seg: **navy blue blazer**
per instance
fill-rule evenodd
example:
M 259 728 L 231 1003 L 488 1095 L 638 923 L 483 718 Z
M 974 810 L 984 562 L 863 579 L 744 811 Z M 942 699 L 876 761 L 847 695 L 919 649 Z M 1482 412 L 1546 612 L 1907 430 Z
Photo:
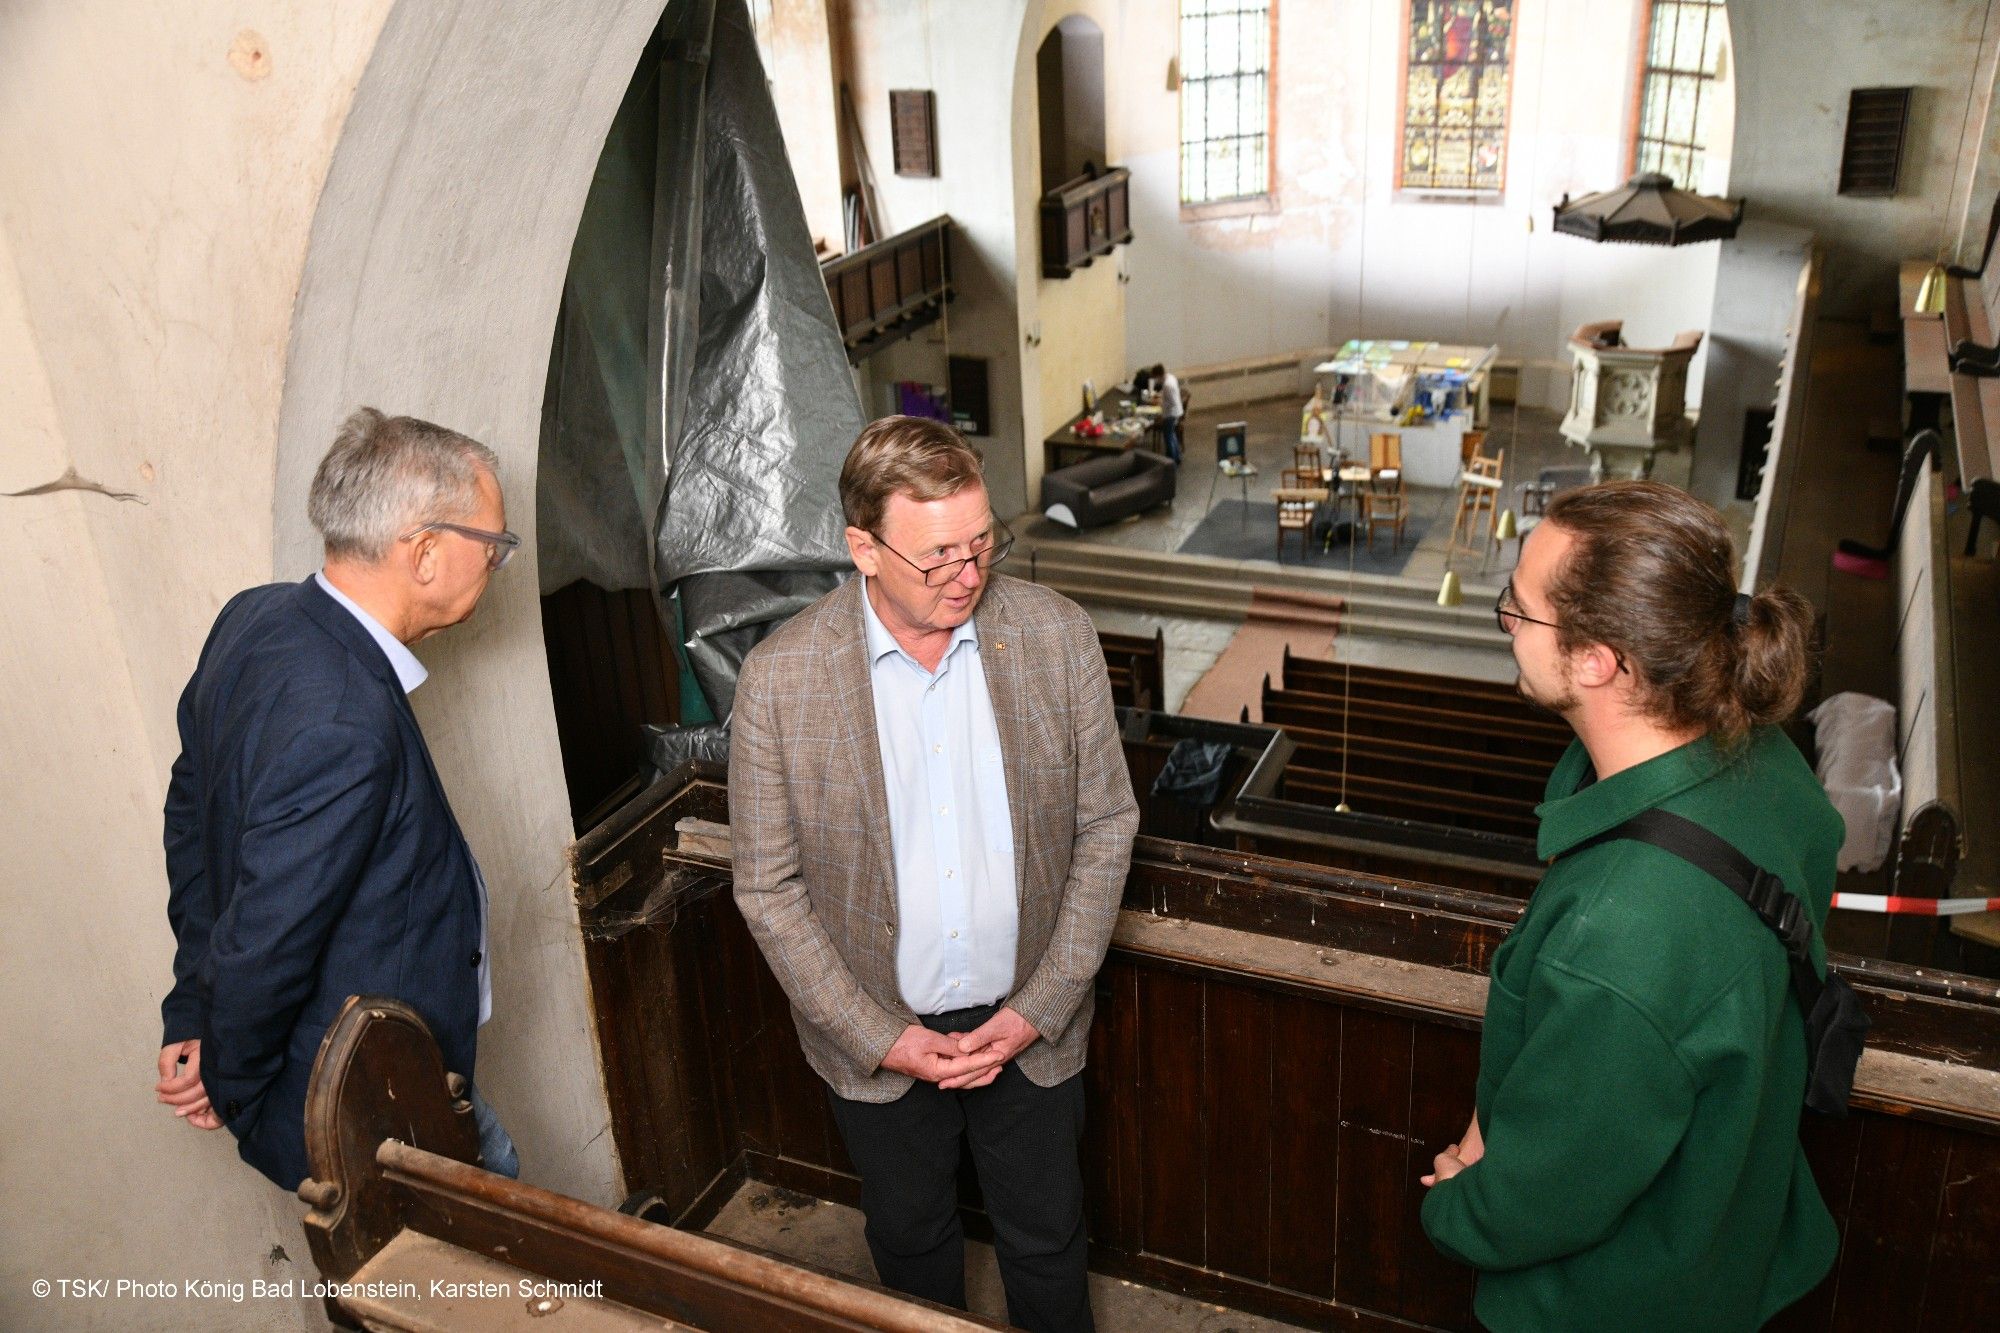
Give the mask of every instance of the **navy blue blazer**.
M 402 688 L 387 657 L 354 616 L 310 579 L 241 592 L 219 615 L 177 709 L 182 752 L 174 764 L 164 814 L 170 921 L 176 937 L 175 983 L 162 1005 L 165 1045 L 200 1037 L 202 1082 L 244 1159 L 287 1190 L 307 1176 L 303 1126 L 307 1084 L 322 1037 L 350 994 L 384 995 L 410 1003 L 431 1027 L 450 1070 L 473 1077 L 482 910 L 476 872 Z

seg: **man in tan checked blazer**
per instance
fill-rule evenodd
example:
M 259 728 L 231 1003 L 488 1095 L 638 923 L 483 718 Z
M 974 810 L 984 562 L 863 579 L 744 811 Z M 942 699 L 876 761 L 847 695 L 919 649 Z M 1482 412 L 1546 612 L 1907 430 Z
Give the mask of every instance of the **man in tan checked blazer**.
M 1030 1329 L 1090 1329 L 1078 1147 L 1094 979 L 1110 941 L 1138 819 L 1096 633 L 1083 610 L 1058 594 L 993 572 L 1013 540 L 991 513 L 976 454 L 947 426 L 896 416 L 864 429 L 840 476 L 847 542 L 860 575 L 796 616 L 746 657 L 731 722 L 730 799 L 736 901 L 791 1002 L 807 1062 L 828 1083 L 834 1116 L 861 1177 L 867 1239 L 882 1281 L 895 1289 L 963 1308 L 964 1262 L 954 1187 L 962 1145 L 969 1145 L 992 1221 L 1011 1322 Z

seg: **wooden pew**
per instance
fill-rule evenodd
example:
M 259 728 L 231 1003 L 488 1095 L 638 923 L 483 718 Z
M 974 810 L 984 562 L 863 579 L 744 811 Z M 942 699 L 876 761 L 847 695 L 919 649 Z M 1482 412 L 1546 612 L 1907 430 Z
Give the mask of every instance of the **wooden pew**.
M 1422 744 L 1344 737 L 1340 734 L 1303 728 L 1286 729 L 1295 742 L 1292 770 L 1401 779 L 1467 794 L 1501 799 L 1511 808 L 1517 806 L 1532 810 L 1545 792 L 1546 772 L 1528 773 L 1486 768 L 1476 759 Z
M 1472 1274 L 1441 1258 L 1420 1233 L 1421 1174 L 1463 1126 L 1473 1093 L 1487 965 L 1523 904 L 1446 885 L 1401 883 L 1242 853 L 1140 839 L 1104 972 L 1086 1075 L 1091 1114 L 1084 1153 L 1093 1269 L 1316 1328 L 1468 1330 Z M 655 792 L 618 837 L 580 842 L 573 858 L 613 1125 L 629 1187 L 686 1202 L 684 1222 L 697 1226 L 746 1176 L 848 1203 L 859 1196 L 815 1079 L 800 1057 L 787 1006 L 728 898 L 727 832 L 701 822 L 724 814 L 716 777 L 691 770 Z M 1771 1326 L 1782 1331 L 1904 1327 L 1989 1328 L 2000 1325 L 2000 984 L 1840 956 L 1834 964 L 1862 993 L 1876 1019 L 1847 1120 L 1805 1119 L 1806 1151 L 1844 1238 L 1833 1275 Z M 970 1191 L 964 1216 L 975 1235 L 984 1222 Z M 682 1149 L 714 1136 L 720 1151 L 689 1156 Z
M 1350 680 L 1359 683 L 1374 682 L 1427 687 L 1453 697 L 1482 698 L 1523 703 L 1513 684 L 1439 675 L 1405 669 L 1327 661 L 1323 659 L 1293 656 L 1287 647 L 1282 658 L 1280 679 L 1285 686 L 1326 689 L 1324 682 L 1340 683 Z
M 1571 736 L 1570 729 L 1559 719 L 1535 709 L 1519 699 L 1472 695 L 1468 696 L 1422 684 L 1387 681 L 1356 681 L 1347 687 L 1337 677 L 1310 679 L 1284 685 L 1285 694 L 1342 703 L 1413 708 L 1454 717 L 1480 720 L 1486 725 L 1509 733 L 1554 740 Z
M 1296 768 L 1287 769 L 1281 790 L 1284 797 L 1334 809 L 1343 801 L 1355 809 L 1451 828 L 1481 829 L 1532 840 L 1538 826 L 1531 807 L 1389 778 L 1351 774 L 1343 781 L 1339 774 Z
M 1332 699 L 1307 693 L 1268 690 L 1262 695 L 1261 706 L 1266 724 L 1303 727 L 1330 733 L 1429 743 L 1466 755 L 1528 765 L 1545 774 L 1552 769 L 1568 746 L 1546 736 L 1522 736 L 1478 718 L 1433 709 Z
M 1157 631 L 1151 639 L 1141 636 L 1099 631 L 1099 640 L 1112 681 L 1114 704 L 1121 707 L 1161 710 L 1165 708 L 1164 661 L 1164 631 Z
M 300 1186 L 308 1245 L 321 1277 L 329 1316 L 340 1326 L 390 1330 L 580 1328 L 595 1330 L 898 1330 L 904 1333 L 969 1333 L 1003 1326 L 721 1241 L 624 1215 L 490 1173 L 479 1166 L 478 1134 L 463 1082 L 447 1075 L 435 1041 L 415 1011 L 393 1000 L 351 996 L 321 1046 L 310 1085 L 306 1128 L 311 1177 Z

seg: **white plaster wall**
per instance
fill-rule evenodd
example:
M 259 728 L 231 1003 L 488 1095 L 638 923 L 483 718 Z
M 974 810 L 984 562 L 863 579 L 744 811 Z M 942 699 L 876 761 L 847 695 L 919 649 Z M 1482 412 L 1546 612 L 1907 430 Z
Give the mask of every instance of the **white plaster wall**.
M 1183 216 L 1178 201 L 1178 107 L 1164 76 L 1176 39 L 1170 13 L 1129 26 L 1117 60 L 1130 71 L 1113 117 L 1124 126 L 1134 178 L 1135 232 L 1127 313 L 1129 357 L 1134 363 L 1206 364 L 1365 337 L 1499 343 L 1505 356 L 1558 362 L 1566 334 L 1586 319 L 1622 317 L 1635 344 L 1666 340 L 1681 329 L 1705 329 L 1717 258 L 1714 245 L 1663 249 L 1592 245 L 1550 230 L 1551 209 L 1560 198 L 1611 187 L 1625 179 L 1640 6 L 1635 0 L 1521 0 L 1518 9 L 1507 189 L 1498 202 L 1469 203 L 1398 195 L 1394 186 L 1404 37 L 1404 0 L 1287 0 L 1278 7 L 1275 209 L 1224 218 Z M 1525 391 L 1559 405 L 1567 399 L 1567 376 L 1530 369 Z M 1690 373 L 1690 402 L 1699 402 L 1703 360 Z
M 310 1273 L 296 1203 L 238 1161 L 227 1132 L 193 1132 L 152 1101 L 159 1001 L 171 980 L 159 814 L 175 742 L 173 705 L 213 615 L 229 594 L 270 577 L 272 468 L 289 318 L 315 203 L 352 93 L 389 5 L 381 0 L 332 7 L 190 1 L 170 8 L 21 0 L 0 9 L 0 492 L 37 486 L 72 468 L 138 501 L 73 491 L 0 502 L 0 753 L 0 844 L 6 847 L 8 927 L 0 958 L 0 1208 L 0 1327 L 134 1329 L 311 1327 L 324 1323 L 315 1303 L 35 1299 L 30 1282 L 59 1276 L 240 1282 Z
M 761 55 L 811 236 L 826 243 L 828 254 L 844 250 L 843 210 L 836 124 L 837 104 L 826 0 L 751 0 L 750 9 Z
M 1735 500 L 1735 485 L 1746 408 L 1774 406 L 1786 347 L 1792 334 L 1800 277 L 1812 243 L 1812 234 L 1804 229 L 1746 219 L 1737 237 L 1721 252 L 1710 327 L 1707 380 L 1689 491 L 1719 508 L 1746 514 L 1751 502 Z
M 1952 258 L 1969 205 L 1982 243 L 1992 193 L 1967 201 L 1965 179 L 1983 136 L 1993 43 L 2000 40 L 1995 0 L 1730 0 L 1729 8 L 1737 71 L 1737 105 L 1731 188 L 1750 199 L 1750 218 L 1811 229 L 1827 250 L 1823 311 L 1850 315 L 1892 302 L 1895 264 L 1906 257 Z M 1915 86 L 1898 193 L 1888 198 L 1844 197 L 1836 194 L 1849 91 L 1856 87 Z
M 366 402 L 449 424 L 486 442 L 499 454 L 510 523 L 528 549 L 492 583 L 473 621 L 419 648 L 433 677 L 412 702 L 489 886 L 495 1017 L 482 1032 L 477 1080 L 520 1144 L 526 1180 L 605 1205 L 621 1196 L 563 848 L 573 839 L 548 680 L 536 582 L 534 480 L 550 341 L 578 218 L 610 122 L 662 7 L 662 0 L 610 0 L 554 7 L 531 0 L 437 0 L 395 8 L 357 92 L 320 201 L 295 308 L 278 447 L 274 501 L 276 573 L 295 578 L 316 565 L 319 548 L 303 508 L 312 470 L 349 405 Z
M 1129 102 L 1132 83 L 1146 65 L 1132 53 L 1133 44 L 1174 25 L 1159 20 L 1171 7 L 1134 6 L 1121 0 L 1043 0 L 1030 11 L 1016 59 L 1012 113 L 1017 221 L 1025 226 L 1020 277 L 1022 327 L 1038 334 L 1039 342 L 1024 349 L 1025 375 L 1033 379 L 1024 392 L 1034 401 L 1026 460 L 1031 495 L 1038 495 L 1043 460 L 1039 442 L 1081 410 L 1081 385 L 1088 378 L 1099 392 L 1127 378 L 1126 284 L 1127 246 L 1062 279 L 1042 277 L 1039 203 L 1042 175 L 1037 57 L 1041 44 L 1062 20 L 1077 15 L 1096 23 L 1104 34 L 1105 164 L 1127 165 L 1131 124 L 1115 110 Z
M 170 8 L 25 0 L 0 8 L 0 468 L 0 492 L 34 487 L 72 468 L 139 501 L 72 491 L 0 502 L 0 690 L 10 925 L 0 963 L 0 1054 L 13 1074 L 0 1089 L 0 1327 L 318 1327 L 318 1302 L 36 1301 L 29 1283 L 41 1276 L 233 1281 L 311 1275 L 295 1202 L 240 1163 L 226 1134 L 192 1132 L 151 1101 L 160 999 L 171 979 L 159 810 L 176 742 L 173 705 L 216 610 L 238 588 L 312 569 L 317 546 L 302 513 L 306 482 L 340 418 L 359 401 L 446 421 L 495 445 L 515 527 L 533 544 L 535 450 L 550 333 L 581 202 L 611 116 L 661 7 L 660 0 L 569 4 L 374 0 L 336 6 L 187 2 Z M 520 1140 L 529 1179 L 601 1203 L 616 1202 L 618 1182 L 561 851 L 570 836 L 530 555 L 497 580 L 474 623 L 421 649 L 434 677 L 415 700 L 435 757 L 492 889 L 497 1018 L 482 1036 L 479 1079 Z
M 848 73 L 861 133 L 878 184 L 885 234 L 899 231 L 946 213 L 957 226 L 952 259 L 958 299 L 949 306 L 950 352 L 988 358 L 994 422 L 992 436 L 981 440 L 994 507 L 1004 513 L 1018 513 L 1031 493 L 1030 454 L 1039 468 L 1039 415 L 1028 399 L 1032 374 L 1023 357 L 1020 283 L 1032 278 L 1036 249 L 1019 249 L 1016 70 L 1029 0 L 843 0 L 830 20 L 843 28 L 834 44 L 848 53 Z M 888 117 L 888 91 L 926 87 L 936 91 L 938 178 L 907 178 L 894 175 Z M 937 352 L 905 351 L 896 360 L 938 365 Z M 895 377 L 893 361 L 870 371 L 877 383 Z M 941 381 L 938 370 L 907 375 Z M 1026 125 L 1033 134 L 1033 104 Z

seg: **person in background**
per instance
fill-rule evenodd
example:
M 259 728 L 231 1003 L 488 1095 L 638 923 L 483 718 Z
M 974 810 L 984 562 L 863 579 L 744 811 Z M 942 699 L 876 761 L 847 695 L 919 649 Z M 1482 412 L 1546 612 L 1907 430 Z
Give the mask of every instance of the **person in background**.
M 1182 419 L 1184 415 L 1184 402 L 1179 380 L 1161 364 L 1156 364 L 1150 372 L 1152 381 L 1159 387 L 1163 441 L 1168 458 L 1178 464 L 1182 461 Z
M 1809 1060 L 1784 945 L 1740 896 L 1681 855 L 1621 830 L 1636 815 L 1677 827 L 1676 815 L 1723 839 L 1800 899 L 1818 934 L 1829 907 L 1844 826 L 1797 749 L 1776 726 L 1795 710 L 1807 682 L 1811 609 L 1790 590 L 1738 594 L 1730 535 L 1716 511 L 1678 489 L 1644 481 L 1574 489 L 1551 501 L 1496 609 L 1517 661 L 1521 694 L 1566 719 L 1577 738 L 1548 781 L 1537 852 L 1553 863 L 1492 963 L 1473 1118 L 1460 1141 L 1436 1156 L 1421 1224 L 1442 1253 L 1479 1270 L 1475 1312 L 1490 1330 L 1752 1330 L 1810 1291 L 1832 1266 L 1839 1238 L 1798 1139 Z M 1812 964 L 1823 973 L 1824 949 L 1815 939 Z
M 350 995 L 384 996 L 410 1004 L 432 1030 L 449 1070 L 467 1078 L 486 1168 L 512 1177 L 520 1170 L 513 1142 L 472 1080 L 477 1029 L 491 1016 L 484 881 L 454 817 L 407 698 L 428 676 L 408 646 L 467 619 L 520 542 L 507 530 L 495 455 L 484 445 L 438 425 L 363 408 L 349 418 L 316 471 L 307 512 L 324 539 L 324 568 L 298 583 L 257 587 L 235 596 L 220 612 L 178 707 L 181 753 L 173 764 L 164 815 L 175 982 L 164 1002 L 156 1097 L 196 1129 L 230 1128 L 242 1158 L 289 1191 L 309 1173 L 303 1132 L 307 1085 L 323 1037 Z

